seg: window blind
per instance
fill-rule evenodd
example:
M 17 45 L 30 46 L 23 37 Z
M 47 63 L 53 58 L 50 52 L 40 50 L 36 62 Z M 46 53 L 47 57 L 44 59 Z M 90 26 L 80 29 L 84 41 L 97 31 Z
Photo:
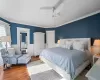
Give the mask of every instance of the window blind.
M 0 38 L 2 36 L 6 36 L 6 34 L 5 27 L 0 26 Z
M 0 37 L 5 36 L 6 36 L 6 34 L 5 27 L 1 26 L 0 27 Z M 0 41 L 0 49 L 5 48 L 5 44 L 7 43 L 3 42 Z

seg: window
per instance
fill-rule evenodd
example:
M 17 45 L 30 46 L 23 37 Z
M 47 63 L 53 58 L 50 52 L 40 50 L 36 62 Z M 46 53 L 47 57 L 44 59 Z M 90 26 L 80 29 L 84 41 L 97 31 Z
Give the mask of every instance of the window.
M 0 26 L 0 38 L 2 36 L 6 36 L 6 32 L 5 28 L 6 27 Z
M 0 48 L 4 47 L 3 46 L 1 40 L 0 43 Z
M 3 36 L 11 36 L 10 32 L 10 28 L 9 24 L 0 20 L 0 37 Z M 1 42 L 0 40 L 0 47 L 4 48 L 6 48 L 5 43 L 6 45 L 6 42 Z M 11 47 L 11 43 L 9 42 L 7 42 L 7 46 L 7 47 Z M 2 46 L 3 46 L 4 47 L 2 47 Z
M 5 36 L 6 36 L 6 31 L 4 26 L 0 25 L 0 37 Z M 0 49 L 5 48 L 5 44 L 7 43 L 3 42 L 0 41 Z

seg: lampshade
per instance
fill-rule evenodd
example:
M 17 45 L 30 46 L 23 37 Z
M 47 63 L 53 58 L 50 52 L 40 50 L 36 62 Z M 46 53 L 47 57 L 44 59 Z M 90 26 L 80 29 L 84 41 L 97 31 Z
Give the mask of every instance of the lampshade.
M 94 50 L 94 53 L 99 54 L 100 54 L 100 40 L 95 40 L 93 45 L 94 49 L 93 47 Z
M 58 43 L 59 45 L 60 41 L 59 39 L 57 43 Z
M 0 36 L 0 40 L 3 42 L 10 42 L 11 40 L 10 36 L 2 36 L 1 38 Z
M 93 45 L 96 46 L 100 46 L 100 40 L 95 40 Z

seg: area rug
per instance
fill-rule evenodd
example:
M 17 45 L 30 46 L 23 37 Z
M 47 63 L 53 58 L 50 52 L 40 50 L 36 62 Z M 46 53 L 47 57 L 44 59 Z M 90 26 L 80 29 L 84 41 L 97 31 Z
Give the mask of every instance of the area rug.
M 29 63 L 28 65 L 27 63 L 27 68 L 29 75 L 31 79 L 32 80 L 67 80 L 62 77 L 56 72 L 46 64 L 39 60 L 38 61 L 34 61 Z M 87 77 L 86 79 L 85 75 L 87 71 L 83 71 L 85 72 L 81 72 L 83 73 L 79 75 L 80 76 L 75 79 L 76 80 L 87 80 Z

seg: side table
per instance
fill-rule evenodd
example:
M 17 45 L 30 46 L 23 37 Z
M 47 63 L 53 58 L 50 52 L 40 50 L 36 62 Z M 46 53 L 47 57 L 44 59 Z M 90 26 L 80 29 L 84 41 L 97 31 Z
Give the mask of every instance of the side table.
M 100 55 L 96 54 L 94 54 L 93 57 L 93 65 L 95 63 L 95 59 L 100 59 Z

